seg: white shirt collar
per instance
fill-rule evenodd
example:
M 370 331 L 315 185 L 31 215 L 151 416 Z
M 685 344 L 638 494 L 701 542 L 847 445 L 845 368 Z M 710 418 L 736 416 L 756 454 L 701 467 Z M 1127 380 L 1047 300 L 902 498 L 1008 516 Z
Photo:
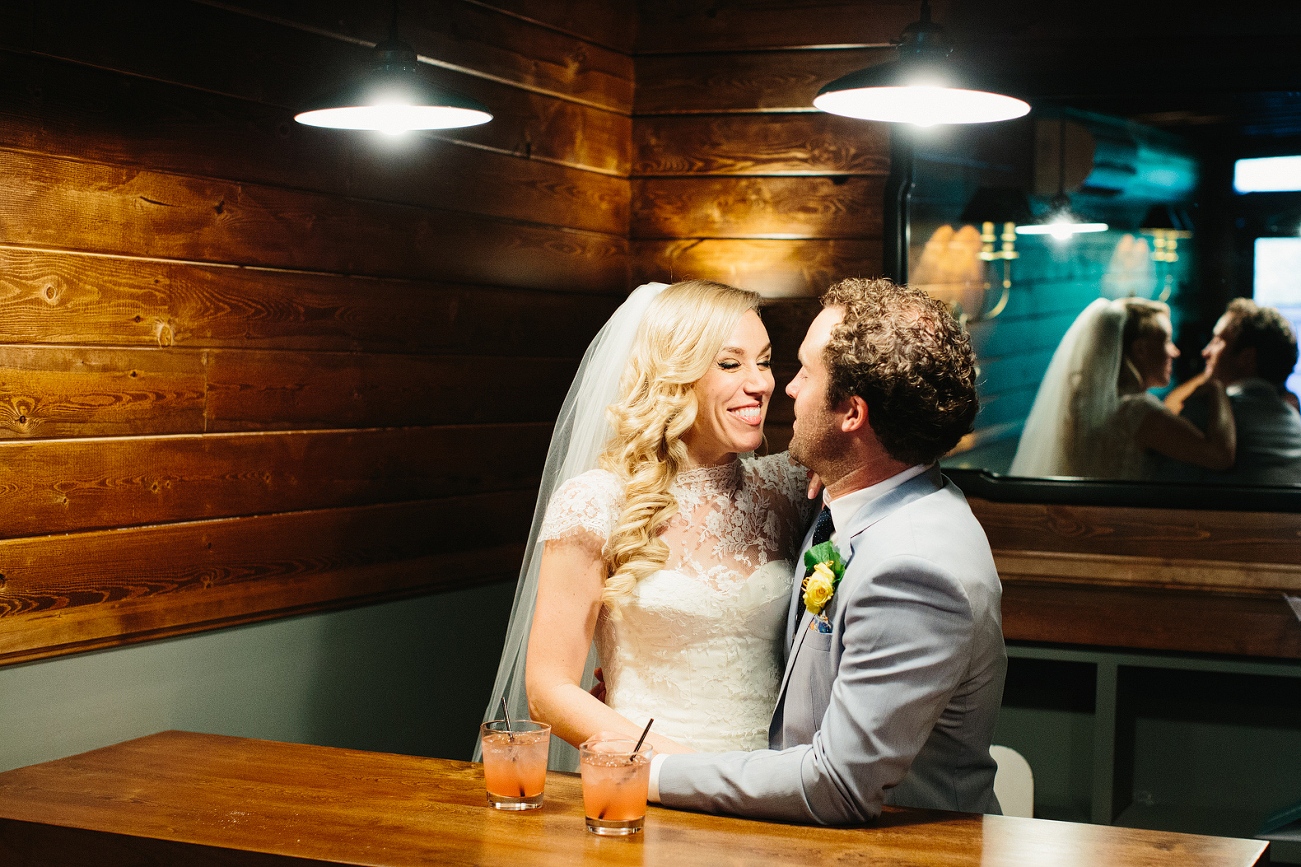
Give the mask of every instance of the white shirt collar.
M 929 469 L 930 465 L 915 465 L 889 478 L 868 487 L 855 490 L 830 500 L 824 488 L 822 501 L 830 506 L 835 529 L 832 535 L 833 544 L 838 542 L 839 528 L 848 526 L 851 519 L 862 507 Z

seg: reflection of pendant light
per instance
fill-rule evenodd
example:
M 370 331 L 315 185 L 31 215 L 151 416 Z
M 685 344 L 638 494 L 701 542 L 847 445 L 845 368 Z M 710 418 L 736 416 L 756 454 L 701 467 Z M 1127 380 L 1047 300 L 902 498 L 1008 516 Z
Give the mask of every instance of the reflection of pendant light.
M 813 101 L 815 107 L 829 113 L 862 119 L 923 125 L 1001 121 L 1023 116 L 1030 110 L 1029 104 L 1017 98 L 983 90 L 962 79 L 948 58 L 952 49 L 944 43 L 943 28 L 931 22 L 929 0 L 922 0 L 921 19 L 904 29 L 896 60 L 850 73 L 824 86 Z
M 1016 226 L 1032 222 L 1033 218 L 1025 192 L 1013 187 L 979 187 L 958 219 L 962 223 L 980 226 L 982 247 L 978 257 L 985 262 L 1002 261 L 1002 293 L 994 308 L 980 316 L 980 319 L 993 319 L 1001 313 L 1009 300 L 1012 282 L 1011 261 L 1021 255 L 1015 250 Z
M 420 72 L 417 55 L 411 47 L 397 39 L 397 5 L 396 0 L 388 39 L 376 45 L 374 62 L 368 73 L 336 92 L 316 101 L 295 117 L 298 122 L 312 126 L 347 129 L 376 130 L 391 134 L 420 129 L 444 129 L 474 126 L 490 121 L 492 116 L 488 109 L 472 98 L 438 88 L 426 81 Z
M 1095 222 L 1085 222 L 1076 217 L 1071 209 L 1069 196 L 1065 192 L 1065 117 L 1059 119 L 1059 166 L 1058 191 L 1051 201 L 1048 211 L 1044 217 L 1032 224 L 1017 226 L 1016 233 L 1025 235 L 1040 234 L 1048 234 L 1060 241 L 1067 239 L 1076 234 L 1106 231 L 1108 227 L 1107 223 Z
M 1186 213 L 1168 204 L 1158 204 L 1150 207 L 1141 224 L 1140 232 L 1153 236 L 1152 260 L 1159 262 L 1173 263 L 1178 261 L 1177 245 L 1180 239 L 1192 238 L 1191 222 Z

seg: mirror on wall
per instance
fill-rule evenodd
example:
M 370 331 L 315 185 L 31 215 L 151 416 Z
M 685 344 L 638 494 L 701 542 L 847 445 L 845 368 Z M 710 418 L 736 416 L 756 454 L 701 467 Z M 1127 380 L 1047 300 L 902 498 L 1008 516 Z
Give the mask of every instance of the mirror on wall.
M 908 280 L 944 300 L 965 320 L 980 362 L 981 412 L 974 431 L 946 461 L 948 467 L 983 471 L 992 477 L 1073 477 L 1164 485 L 1290 488 L 1301 484 L 1301 420 L 1277 358 L 1301 308 L 1291 289 L 1287 250 L 1269 251 L 1279 263 L 1272 273 L 1276 313 L 1240 311 L 1221 321 L 1228 298 L 1222 284 L 1208 288 L 1203 258 L 1221 256 L 1217 237 L 1201 238 L 1198 222 L 1223 223 L 1228 217 L 1208 215 L 1207 177 L 1199 153 L 1178 135 L 1095 112 L 1059 107 L 1038 110 L 1025 120 L 983 127 L 939 127 L 911 132 L 913 182 L 908 211 Z M 1223 399 L 1201 381 L 1208 362 L 1229 386 Z M 1077 231 L 1050 224 L 1059 209 L 1072 212 Z M 1238 342 L 1257 344 L 1249 353 L 1225 343 L 1248 331 Z M 1235 418 L 1236 454 L 1222 416 Z

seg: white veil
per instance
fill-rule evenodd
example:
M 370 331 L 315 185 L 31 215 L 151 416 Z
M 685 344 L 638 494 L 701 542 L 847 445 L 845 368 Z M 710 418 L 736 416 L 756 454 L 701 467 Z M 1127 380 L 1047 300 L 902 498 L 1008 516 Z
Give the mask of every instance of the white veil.
M 1110 456 L 1103 451 L 1111 447 L 1103 431 L 1119 407 L 1118 382 L 1122 358 L 1122 337 L 1127 311 L 1121 302 L 1096 299 L 1077 317 L 1056 348 L 1025 424 L 1009 474 L 1032 477 L 1104 475 Z
M 501 704 L 504 695 L 511 718 L 529 719 L 525 681 L 527 644 L 534 612 L 540 563 L 544 545 L 539 536 L 546 510 L 554 492 L 564 482 L 596 467 L 599 455 L 612 432 L 604 410 L 619 398 L 619 384 L 638 328 L 649 305 L 668 285 L 663 283 L 648 283 L 636 288 L 600 330 L 587 349 L 559 413 L 548 452 L 499 667 L 484 721 L 500 718 Z M 571 770 L 577 768 L 577 751 L 558 738 L 552 738 L 550 767 Z M 587 673 L 589 687 L 596 654 L 589 650 Z M 481 747 L 476 737 L 473 760 L 480 761 Z

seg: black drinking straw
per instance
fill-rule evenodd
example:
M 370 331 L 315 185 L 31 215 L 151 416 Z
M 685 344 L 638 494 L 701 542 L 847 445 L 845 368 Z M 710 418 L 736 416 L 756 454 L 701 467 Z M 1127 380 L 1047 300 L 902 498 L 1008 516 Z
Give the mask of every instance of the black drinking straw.
M 632 752 L 635 753 L 639 750 L 649 731 L 655 719 L 651 718 L 647 724 L 636 744 Z
M 508 740 L 513 742 L 513 730 L 510 724 L 505 695 L 503 695 L 501 701 L 503 718 L 508 732 Z M 520 784 L 520 797 L 525 797 L 525 792 L 522 781 Z M 514 762 L 518 760 L 513 754 L 510 761 Z

